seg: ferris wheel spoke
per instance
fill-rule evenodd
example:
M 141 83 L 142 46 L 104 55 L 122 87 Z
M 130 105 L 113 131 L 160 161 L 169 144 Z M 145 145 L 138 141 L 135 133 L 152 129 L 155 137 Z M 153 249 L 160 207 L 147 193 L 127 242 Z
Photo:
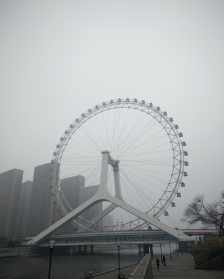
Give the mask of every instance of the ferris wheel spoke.
M 114 144 L 114 150 L 115 154 L 117 153 L 118 143 L 119 138 L 120 140 L 120 118 L 121 110 L 118 110 L 117 114 L 116 115 L 116 124 L 115 122 L 116 127 L 115 131 Z
M 157 150 L 164 149 L 164 152 L 167 151 L 167 145 L 164 145 L 167 143 L 160 142 L 156 144 L 152 144 L 153 143 L 146 139 L 145 141 L 138 143 L 137 142 L 131 146 L 126 147 L 126 149 L 124 149 L 120 152 L 120 156 L 124 157 L 125 156 L 130 153 L 132 154 L 133 153 L 142 152 L 142 150 L 143 150 L 149 149 L 149 150 L 147 150 L 147 155 L 148 157 L 148 152 L 150 152 L 150 144 L 151 145 L 153 145 L 153 151 L 156 152 Z M 155 149 L 154 150 L 154 145 L 155 145 Z M 147 146 L 148 148 L 145 147 Z
M 145 147 L 148 146 L 149 148 L 151 143 L 152 145 L 152 142 L 150 142 L 150 139 L 146 139 L 142 142 L 137 142 L 131 146 L 131 145 L 127 147 L 121 151 L 121 156 L 123 156 L 127 154 L 129 152 L 133 152 L 134 149 L 134 152 L 139 152 L 147 148 Z M 153 144 L 153 151 L 155 152 L 157 150 L 161 149 L 161 147 L 162 147 L 167 150 L 167 142 L 163 141 L 165 142 L 158 142 L 155 144 Z M 148 155 L 148 152 L 147 153 Z
M 161 161 L 156 158 L 154 159 L 149 158 L 151 159 L 142 160 L 142 158 L 139 160 L 134 160 L 126 159 L 121 161 L 120 165 L 124 166 L 128 166 L 131 167 L 131 166 L 135 167 L 148 168 L 155 167 L 170 168 L 170 162 L 167 160 Z
M 120 146 L 121 149 L 127 146 L 128 145 L 128 141 L 133 133 L 133 132 L 136 128 L 137 127 L 139 126 L 139 118 L 136 118 L 133 124 L 133 126 L 132 124 L 130 128 L 130 125 L 128 130 L 127 128 L 127 132 L 124 138 L 122 139 L 121 137 L 120 142 L 120 144 L 121 148 Z
M 144 159 L 151 158 L 163 158 L 163 156 L 168 157 L 169 157 L 171 152 L 166 148 L 168 147 L 162 146 L 157 146 L 155 149 L 155 150 L 150 147 L 151 148 L 145 148 L 147 149 L 143 152 L 144 149 L 140 148 L 138 149 L 130 150 L 130 152 L 122 155 L 123 160 L 124 159 L 135 158 L 140 158 Z
M 132 186 L 129 181 L 126 181 L 126 184 L 123 183 L 122 185 L 125 185 L 124 189 L 126 190 L 128 194 L 125 197 L 126 200 L 127 198 L 132 205 L 135 201 L 135 206 L 136 206 L 141 210 L 145 212 L 147 210 L 153 206 L 153 202 L 152 199 L 148 199 L 149 195 L 147 195 L 145 196 L 141 191 L 140 193 L 140 189 L 136 189 L 138 188 Z M 135 196 L 134 200 L 133 197 L 133 196 Z M 133 190 L 135 191 L 132 191 Z
M 138 166 L 135 167 L 141 168 L 141 176 L 144 176 L 146 173 L 147 177 L 150 176 L 156 176 L 160 177 L 162 172 L 161 169 L 159 169 L 153 168 L 155 169 L 149 168 L 151 169 L 147 168 L 143 168 Z M 166 182 L 166 178 L 163 179 L 159 178 L 162 183 L 165 183 Z M 168 170 L 166 170 L 167 176 L 169 175 L 170 171 Z M 130 166 L 129 169 L 130 171 Z M 127 168 L 128 170 L 128 167 Z
M 170 174 L 171 169 L 169 165 L 155 164 L 146 164 L 148 165 L 141 163 L 126 162 L 122 164 L 121 165 L 123 169 L 125 169 L 123 168 L 130 170 L 134 168 L 135 169 L 136 167 L 136 171 L 140 172 L 147 171 L 148 173 L 153 172 L 157 172 L 159 171 L 161 173 L 167 173 L 167 176 L 169 172 Z
M 73 154 L 69 154 L 70 159 L 71 158 L 78 159 L 84 159 L 95 160 L 95 156 L 96 154 L 89 155 L 91 154 L 86 155 L 79 153 L 70 152 Z
M 87 158 L 89 157 L 85 157 L 81 158 L 83 157 L 78 157 L 78 158 L 75 156 L 66 156 L 66 163 L 68 162 L 72 162 L 77 163 L 75 162 L 80 163 L 94 163 L 96 162 L 96 158 L 91 157 Z M 63 161 L 65 161 L 64 159 Z
M 96 140 L 94 138 L 89 132 L 82 130 L 82 131 L 85 135 L 88 140 L 94 145 L 96 150 L 99 152 L 103 151 L 102 150 L 102 144 L 101 144 Z
M 65 164 L 94 164 L 98 161 L 95 159 L 96 160 L 90 159 L 85 159 L 87 158 L 80 159 L 82 158 L 78 159 L 77 159 L 73 157 L 66 157 L 62 162 Z
M 134 135 L 134 136 L 133 138 L 131 134 L 127 141 L 126 145 L 126 149 L 125 147 L 125 145 L 123 149 L 121 149 L 121 153 L 122 151 L 124 152 L 126 152 L 122 150 L 124 149 L 125 151 L 128 146 L 129 149 L 129 146 L 132 147 L 134 143 L 135 145 L 137 141 L 138 143 L 138 140 L 145 139 L 146 136 L 150 139 L 152 135 L 152 129 L 147 129 L 147 127 L 151 124 L 152 124 L 153 123 L 148 122 L 142 127 L 141 126 L 141 130 L 136 133 L 138 135 Z M 150 131 L 150 132 L 147 136 L 146 132 L 147 132 Z M 156 126 L 156 124 L 154 122 L 153 125 L 154 126 Z M 159 128 L 157 127 L 156 131 Z
M 123 138 L 126 134 L 128 130 L 129 132 L 129 126 L 127 125 L 127 121 L 123 121 L 123 123 L 120 119 L 119 121 L 118 126 L 118 132 L 119 130 L 118 134 L 119 136 L 117 142 L 117 154 L 119 154 L 119 150 L 120 146 L 123 142 Z M 126 113 L 126 109 L 123 113 L 123 116 L 120 115 L 120 118 L 124 118 L 125 115 L 124 114 Z
M 152 183 L 150 179 L 147 179 L 147 180 L 141 177 L 140 179 L 139 176 L 137 181 L 137 178 L 131 180 L 134 185 L 138 185 L 138 190 L 144 193 L 144 197 L 146 197 L 150 202 L 152 206 L 158 198 L 158 194 L 154 193 L 156 192 L 151 190 L 153 189 L 152 185 L 161 186 L 160 184 Z M 129 179 L 130 181 L 130 178 Z
M 103 116 L 104 116 L 103 120 L 104 126 L 104 139 L 106 143 L 106 146 L 110 147 L 107 149 L 111 150 L 112 148 L 111 133 L 111 132 L 109 128 L 111 121 L 111 113 L 107 113 L 103 112 Z
M 137 189 L 135 185 L 131 183 L 130 182 L 128 178 L 124 174 L 123 172 L 121 175 L 122 183 L 123 181 L 122 185 L 126 185 L 131 187 L 134 191 L 135 193 L 135 197 L 137 197 L 139 201 L 139 203 L 141 206 L 142 208 L 142 204 L 143 206 L 143 207 L 147 208 L 147 205 L 151 203 L 151 201 L 146 199 L 147 198 L 143 195 L 141 195 L 139 189 Z M 144 203 L 144 205 L 143 204 Z
M 124 177 L 125 175 L 126 180 L 134 187 L 136 186 L 134 185 L 139 185 L 140 188 L 141 186 L 141 191 L 144 193 L 144 197 L 148 197 L 148 201 L 152 204 L 153 204 L 152 199 L 151 201 L 152 198 L 146 194 L 144 192 L 142 189 L 141 185 L 140 187 L 141 183 L 140 184 L 138 179 L 138 183 L 136 182 L 133 181 L 135 180 L 130 179 L 130 177 L 126 174 L 124 170 L 121 171 L 121 172 Z M 154 194 L 148 189 L 150 193 L 151 196 L 154 197 Z
M 166 186 L 166 181 L 161 179 L 159 176 L 161 173 L 158 176 L 158 173 L 152 173 L 144 172 L 146 173 L 141 173 L 141 176 L 139 175 L 135 177 L 135 180 L 138 181 L 144 181 L 144 184 L 147 185 L 147 190 L 152 193 L 154 197 L 155 195 L 151 190 L 155 184 L 158 191 L 158 187 L 162 190 L 164 190 L 165 184 Z

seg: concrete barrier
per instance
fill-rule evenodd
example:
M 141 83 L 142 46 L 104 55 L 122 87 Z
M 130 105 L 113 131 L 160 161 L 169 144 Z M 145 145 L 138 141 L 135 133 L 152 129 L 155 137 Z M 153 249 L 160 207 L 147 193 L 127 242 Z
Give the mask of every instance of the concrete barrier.
M 153 278 L 152 265 L 152 259 L 150 255 L 148 254 L 146 254 L 137 266 L 134 271 L 130 274 L 129 274 L 128 278 L 133 279 L 151 279 Z

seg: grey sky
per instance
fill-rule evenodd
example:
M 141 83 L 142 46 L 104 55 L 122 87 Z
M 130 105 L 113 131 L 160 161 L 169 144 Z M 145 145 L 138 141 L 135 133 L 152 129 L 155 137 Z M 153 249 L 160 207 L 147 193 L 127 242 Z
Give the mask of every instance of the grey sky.
M 223 92 L 224 50 L 224 1 L 142 1 L 126 1 L 122 0 L 106 1 L 0 1 L 0 30 L 1 34 L 0 53 L 0 103 L 1 151 L 0 172 L 14 167 L 24 169 L 24 179 L 31 179 L 34 166 L 49 161 L 58 139 L 64 130 L 76 116 L 97 103 L 116 97 L 136 97 L 151 101 L 172 115 L 181 128 L 188 146 L 190 166 L 187 182 L 188 187 L 184 194 L 184 205 L 197 193 L 204 193 L 209 200 L 216 198 L 223 188 L 224 175 L 223 170 L 223 136 L 223 115 L 224 99 Z

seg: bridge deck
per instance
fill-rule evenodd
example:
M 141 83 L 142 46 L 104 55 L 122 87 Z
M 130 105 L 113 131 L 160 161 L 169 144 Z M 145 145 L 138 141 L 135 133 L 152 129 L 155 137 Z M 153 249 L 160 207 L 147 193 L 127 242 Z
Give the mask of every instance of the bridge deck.
M 153 269 L 154 279 L 172 279 L 170 278 L 175 279 L 175 278 L 182 279 L 219 279 L 224 278 L 224 271 L 220 271 L 200 270 L 195 270 L 194 268 L 194 264 L 192 256 L 188 254 L 185 254 L 181 256 L 177 256 L 171 260 L 167 260 L 167 266 L 161 266 L 160 264 L 160 269 L 161 270 L 157 271 L 155 261 L 154 261 L 153 265 Z

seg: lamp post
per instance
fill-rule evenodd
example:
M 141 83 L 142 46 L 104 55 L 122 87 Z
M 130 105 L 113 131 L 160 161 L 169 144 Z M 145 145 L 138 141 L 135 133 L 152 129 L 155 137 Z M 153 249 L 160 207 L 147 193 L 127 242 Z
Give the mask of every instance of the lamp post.
M 224 235 L 224 213 L 220 214 L 221 218 L 220 216 L 219 230 L 219 235 L 220 237 Z
M 172 254 L 171 245 L 171 241 L 169 239 L 169 252 L 170 260 L 172 258 Z
M 218 205 L 218 216 L 220 216 L 219 219 L 218 230 L 219 236 L 223 236 L 224 234 L 224 193 L 223 191 L 221 199 Z
M 160 256 L 162 261 L 162 254 L 163 256 L 162 248 L 162 244 L 160 242 Z
M 118 245 L 117 248 L 118 264 L 118 279 L 120 279 L 120 274 L 121 276 L 120 271 L 120 245 Z
M 51 279 L 51 275 L 52 263 L 52 259 L 54 246 L 55 242 L 54 240 L 50 240 L 49 243 L 49 259 L 48 274 L 48 279 Z

